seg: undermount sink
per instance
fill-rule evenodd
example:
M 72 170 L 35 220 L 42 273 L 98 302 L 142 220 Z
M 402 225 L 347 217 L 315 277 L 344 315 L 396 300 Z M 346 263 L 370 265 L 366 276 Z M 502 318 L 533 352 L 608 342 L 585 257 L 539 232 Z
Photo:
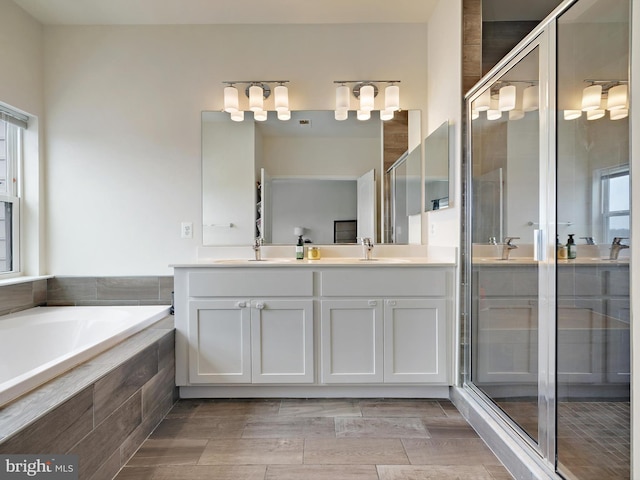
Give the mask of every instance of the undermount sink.
M 228 264 L 255 264 L 278 263 L 284 263 L 295 262 L 297 259 L 281 258 L 264 258 L 259 260 L 253 259 L 219 259 L 214 261 L 215 263 Z

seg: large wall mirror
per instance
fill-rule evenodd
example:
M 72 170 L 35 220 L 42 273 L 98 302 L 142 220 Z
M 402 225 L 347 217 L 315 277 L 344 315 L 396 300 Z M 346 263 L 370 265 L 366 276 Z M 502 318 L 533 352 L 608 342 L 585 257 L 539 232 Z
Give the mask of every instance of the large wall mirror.
M 449 123 L 446 121 L 424 139 L 425 173 L 425 211 L 436 210 L 448 207 L 450 203 L 449 200 L 449 175 L 450 171 L 449 150 Z
M 384 141 L 383 134 L 386 123 L 379 119 L 378 112 L 374 112 L 369 121 L 358 121 L 352 111 L 346 121 L 335 121 L 334 111 L 294 111 L 289 121 L 278 121 L 274 112 L 270 112 L 267 121 L 257 122 L 252 119 L 234 123 L 225 112 L 202 112 L 203 245 L 247 245 L 260 235 L 266 244 L 293 244 L 296 240 L 295 229 L 302 227 L 305 241 L 317 244 L 354 243 L 357 237 L 371 237 L 377 242 L 408 243 L 408 233 L 396 238 L 385 238 L 384 232 L 390 229 L 385 211 L 394 210 L 409 227 L 407 208 L 394 208 L 394 198 L 385 197 Z M 402 112 L 407 119 L 407 129 L 420 139 L 420 111 Z M 416 183 L 416 172 L 421 171 L 420 145 L 409 161 L 411 184 Z M 415 188 L 411 188 L 411 196 L 415 198 Z M 418 173 L 417 185 L 422 181 Z

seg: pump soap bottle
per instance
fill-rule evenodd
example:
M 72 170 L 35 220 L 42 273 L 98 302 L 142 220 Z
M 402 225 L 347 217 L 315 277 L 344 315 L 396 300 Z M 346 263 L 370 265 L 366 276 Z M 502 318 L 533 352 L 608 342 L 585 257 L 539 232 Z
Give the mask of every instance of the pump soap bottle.
M 569 259 L 575 259 L 577 256 L 577 246 L 575 243 L 574 238 L 574 234 L 570 234 L 568 235 L 567 246 L 567 255 Z
M 304 259 L 304 245 L 302 235 L 300 235 L 297 242 L 296 247 L 296 260 L 300 260 Z

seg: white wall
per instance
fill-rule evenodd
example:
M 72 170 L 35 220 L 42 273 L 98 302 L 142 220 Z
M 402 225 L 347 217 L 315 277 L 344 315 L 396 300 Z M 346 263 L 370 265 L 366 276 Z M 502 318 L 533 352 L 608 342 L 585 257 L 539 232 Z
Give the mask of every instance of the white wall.
M 435 246 L 458 246 L 460 242 L 460 230 L 461 212 L 460 208 L 461 150 L 461 136 L 462 82 L 462 0 L 440 0 L 428 23 L 428 62 L 429 67 L 428 90 L 428 109 L 423 117 L 426 121 L 426 134 L 430 133 L 445 121 L 449 120 L 450 128 L 449 137 L 452 181 L 450 188 L 450 201 L 451 207 L 423 214 L 423 242 Z
M 222 80 L 255 79 L 288 79 L 292 110 L 334 109 L 335 90 L 334 79 L 397 78 L 401 80 L 401 106 L 405 109 L 426 109 L 427 62 L 427 26 L 418 24 L 392 25 L 323 25 L 80 27 L 45 27 L 45 92 L 47 115 L 48 209 L 48 271 L 54 274 L 76 275 L 171 274 L 168 264 L 193 261 L 202 237 L 201 220 L 200 111 L 222 109 Z M 194 222 L 194 239 L 180 239 L 180 222 Z
M 44 245 L 44 216 L 42 216 L 44 191 L 42 154 L 43 150 L 43 132 L 41 125 L 43 110 L 43 30 L 40 24 L 9 0 L 0 0 L 0 63 L 3 67 L 3 73 L 0 77 L 0 102 L 25 113 L 30 116 L 29 127 L 24 136 L 24 171 L 27 181 L 23 181 L 22 199 L 21 268 L 24 273 L 31 275 L 37 275 L 45 272 Z

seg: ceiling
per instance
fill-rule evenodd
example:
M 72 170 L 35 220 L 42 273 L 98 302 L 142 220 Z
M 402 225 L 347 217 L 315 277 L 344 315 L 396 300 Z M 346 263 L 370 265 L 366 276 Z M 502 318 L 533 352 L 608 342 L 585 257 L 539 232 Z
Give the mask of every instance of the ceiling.
M 144 25 L 193 24 L 275 24 L 374 23 L 426 23 L 439 0 L 246 0 L 12 0 L 43 24 L 58 25 Z

